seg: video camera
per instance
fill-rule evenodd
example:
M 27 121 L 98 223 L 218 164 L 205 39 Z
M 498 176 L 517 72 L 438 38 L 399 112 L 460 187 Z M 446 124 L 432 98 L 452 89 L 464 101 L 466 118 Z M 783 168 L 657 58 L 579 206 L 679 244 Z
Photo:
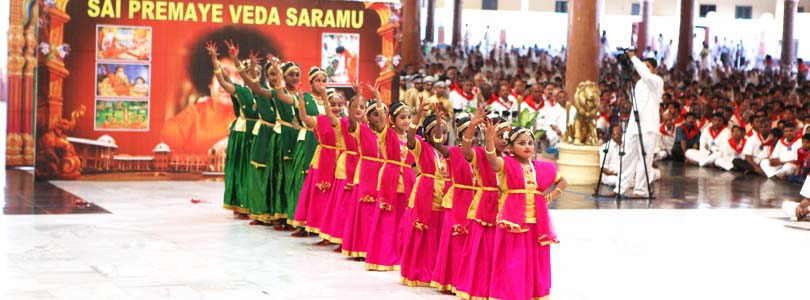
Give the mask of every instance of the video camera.
M 614 54 L 617 60 L 617 64 L 619 65 L 621 70 L 620 77 L 623 80 L 632 80 L 632 73 L 633 67 L 632 63 L 629 58 L 626 54 L 627 51 L 631 51 L 635 52 L 637 49 L 630 47 L 617 47 L 616 50 L 620 53 Z

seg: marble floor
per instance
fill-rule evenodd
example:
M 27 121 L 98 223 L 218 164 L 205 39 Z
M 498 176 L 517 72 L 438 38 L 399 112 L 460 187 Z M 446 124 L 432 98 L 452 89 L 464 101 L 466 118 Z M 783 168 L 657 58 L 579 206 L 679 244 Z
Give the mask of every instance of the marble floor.
M 400 284 L 398 273 L 365 272 L 362 264 L 345 259 L 326 248 L 315 246 L 316 238 L 297 239 L 263 226 L 251 226 L 221 208 L 220 196 L 223 189 L 222 182 L 120 182 L 60 181 L 53 184 L 110 212 L 97 214 L 0 215 L 0 299 L 146 299 L 455 299 L 428 288 L 408 288 Z M 562 243 L 552 247 L 553 283 L 552 299 L 578 300 L 583 299 L 794 299 L 806 297 L 808 261 L 806 253 L 810 246 L 810 231 L 788 227 L 793 225 L 778 208 L 778 203 L 759 205 L 762 194 L 749 194 L 741 206 L 727 201 L 715 205 L 713 198 L 727 190 L 719 190 L 713 194 L 687 195 L 678 200 L 693 204 L 673 207 L 714 209 L 673 209 L 653 205 L 651 209 L 556 209 L 551 212 Z M 586 192 L 574 191 L 554 205 L 563 206 L 567 202 L 589 203 Z M 774 199 L 796 187 L 776 183 L 767 193 Z

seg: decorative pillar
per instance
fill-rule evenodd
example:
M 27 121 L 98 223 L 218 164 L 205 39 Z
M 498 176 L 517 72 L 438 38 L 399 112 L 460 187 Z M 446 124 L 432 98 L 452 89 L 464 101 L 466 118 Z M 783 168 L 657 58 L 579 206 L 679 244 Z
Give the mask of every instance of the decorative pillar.
M 413 65 L 418 67 L 421 63 L 421 53 L 419 5 L 419 0 L 403 0 L 402 5 L 403 15 L 401 20 L 402 34 L 403 32 L 402 43 L 402 63 L 405 65 Z
M 25 31 L 26 46 L 24 54 L 25 64 L 23 76 L 23 93 L 21 109 L 21 135 L 23 143 L 22 153 L 24 165 L 30 166 L 34 166 L 34 161 L 35 141 L 33 137 L 34 111 L 34 101 L 35 97 L 34 76 L 37 65 L 37 31 L 39 16 L 39 5 L 33 5 L 31 11 L 31 21 Z
M 385 104 L 390 105 L 393 99 L 398 99 L 391 93 L 398 92 L 394 87 L 399 85 L 395 83 L 398 79 L 396 70 L 399 63 L 398 55 L 400 44 L 398 39 L 394 34 L 400 30 L 400 23 L 393 20 L 399 17 L 393 15 L 388 7 L 383 2 L 366 2 L 366 9 L 370 9 L 375 11 L 379 17 L 381 26 L 376 30 L 382 38 L 381 56 L 385 57 L 386 62 L 376 80 L 376 84 L 379 86 L 381 99 Z
M 568 21 L 568 43 L 566 65 L 565 90 L 568 95 L 575 95 L 577 87 L 579 83 L 587 80 L 594 82 L 598 82 L 599 77 L 599 19 L 598 10 L 599 0 L 569 0 Z
M 782 37 L 782 45 L 780 63 L 782 70 L 790 70 L 795 61 L 794 52 L 795 52 L 794 45 L 794 22 L 797 11 L 798 0 L 784 0 L 783 30 Z
M 435 14 L 436 0 L 426 0 L 427 2 L 426 30 L 425 41 L 434 42 L 434 38 L 435 24 L 434 20 L 435 18 Z
M 676 65 L 676 70 L 681 74 L 686 71 L 688 63 L 693 54 L 693 33 L 695 9 L 695 0 L 681 0 L 681 10 L 680 23 L 679 36 L 678 51 Z
M 463 4 L 463 0 L 454 0 L 453 24 L 452 41 L 452 46 L 457 47 L 461 46 L 462 42 L 463 43 L 461 29 L 462 31 L 462 18 Z
M 10 12 L 8 42 L 8 101 L 6 155 L 6 166 L 19 166 L 24 164 L 24 160 L 22 154 L 23 141 L 21 136 L 20 119 L 22 100 L 22 71 L 25 64 L 25 59 L 23 56 L 23 48 L 26 42 L 23 33 L 23 0 L 11 0 L 9 6 Z
M 636 48 L 637 48 L 637 53 L 642 57 L 644 52 L 649 45 L 650 37 L 649 31 L 650 25 L 650 21 L 652 10 L 652 0 L 643 0 L 641 3 L 641 14 L 642 20 L 640 24 L 639 29 Z

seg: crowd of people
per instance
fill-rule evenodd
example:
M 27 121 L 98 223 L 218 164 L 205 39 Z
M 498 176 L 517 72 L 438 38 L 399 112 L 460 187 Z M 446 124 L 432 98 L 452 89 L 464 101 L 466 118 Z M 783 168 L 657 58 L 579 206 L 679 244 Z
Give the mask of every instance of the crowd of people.
M 660 160 L 670 160 L 695 166 L 716 168 L 743 176 L 757 176 L 802 183 L 810 172 L 810 132 L 805 133 L 810 121 L 810 89 L 807 66 L 801 58 L 790 64 L 777 63 L 769 54 L 760 61 L 746 55 L 742 43 L 733 48 L 715 38 L 710 42 L 704 42 L 682 73 L 673 68 L 674 54 L 659 35 L 657 44 L 661 51 L 647 49 L 638 56 L 656 63 L 655 73 L 662 78 L 663 91 L 658 112 L 641 111 L 642 115 L 654 114 L 660 117 L 660 126 L 652 143 L 654 164 L 649 169 L 650 181 L 660 177 L 660 173 L 655 167 Z M 426 66 L 420 70 L 416 67 L 406 68 L 404 92 L 400 91 L 400 99 L 408 103 L 417 102 L 417 93 L 432 101 L 449 102 L 455 112 L 466 111 L 462 99 L 476 98 L 516 123 L 535 128 L 539 143 L 547 153 L 555 154 L 555 145 L 566 130 L 566 122 L 574 118 L 575 110 L 565 109 L 571 98 L 561 87 L 565 80 L 565 49 L 554 50 L 535 47 L 508 47 L 502 44 L 488 47 L 491 51 L 482 53 L 480 45 L 464 49 L 432 47 L 426 50 Z M 610 51 L 603 33 L 601 54 L 602 61 L 598 83 L 601 94 L 601 113 L 597 121 L 601 137 L 609 151 L 603 155 L 603 184 L 614 186 L 620 181 L 617 177 L 622 160 L 626 165 L 640 158 L 618 157 L 626 142 L 624 131 L 634 131 L 630 93 L 639 77 L 635 72 L 626 72 L 633 66 L 622 62 L 619 53 Z M 443 100 L 444 86 L 455 85 L 449 89 L 448 101 Z M 524 115 L 532 112 L 537 112 L 536 118 L 520 118 Z M 805 213 L 810 202 L 802 203 Z
M 298 237 L 319 236 L 318 246 L 336 245 L 334 251 L 363 262 L 367 271 L 399 271 L 403 285 L 431 287 L 465 299 L 542 299 L 548 297 L 551 285 L 550 246 L 558 241 L 546 205 L 564 193 L 567 184 L 551 161 L 535 160 L 535 128 L 513 126 L 511 111 L 473 101 L 484 94 L 483 87 L 459 76 L 452 80 L 432 80 L 429 74 L 401 94 L 410 93 L 413 101 L 395 101 L 389 106 L 381 102 L 377 86 L 354 83 L 352 97 L 327 87 L 327 72 L 313 66 L 306 75 L 308 92 L 300 84 L 303 69 L 293 62 L 282 62 L 271 56 L 262 58 L 252 50 L 247 59 L 240 59 L 239 45 L 226 41 L 228 56 L 220 57 L 216 42 L 206 44 L 218 84 L 231 96 L 237 117 L 231 125 L 226 158 L 224 207 L 255 225 L 265 224 Z M 556 84 L 535 93 L 533 107 L 559 106 L 550 96 Z M 541 139 L 552 143 L 564 127 L 550 121 Z M 507 97 L 513 92 L 506 86 L 497 91 Z M 367 102 L 362 95 L 367 91 L 375 97 Z

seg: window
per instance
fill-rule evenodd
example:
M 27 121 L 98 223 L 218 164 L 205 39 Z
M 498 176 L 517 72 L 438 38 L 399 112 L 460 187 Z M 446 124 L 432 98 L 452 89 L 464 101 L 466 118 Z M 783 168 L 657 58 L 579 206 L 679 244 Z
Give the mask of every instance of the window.
M 483 0 L 482 3 L 482 10 L 496 10 L 498 9 L 498 5 L 497 0 Z
M 631 15 L 635 16 L 639 16 L 640 14 L 640 10 L 641 8 L 639 3 L 632 3 L 631 8 Z
M 699 15 L 701 18 L 705 18 L 708 13 L 711 12 L 716 12 L 716 5 L 712 4 L 701 4 L 699 7 Z
M 738 19 L 752 19 L 752 7 L 750 6 L 736 6 L 735 18 Z
M 567 13 L 568 9 L 567 4 L 567 0 L 557 0 L 555 3 L 555 12 L 558 13 Z

